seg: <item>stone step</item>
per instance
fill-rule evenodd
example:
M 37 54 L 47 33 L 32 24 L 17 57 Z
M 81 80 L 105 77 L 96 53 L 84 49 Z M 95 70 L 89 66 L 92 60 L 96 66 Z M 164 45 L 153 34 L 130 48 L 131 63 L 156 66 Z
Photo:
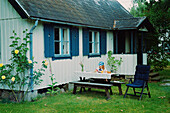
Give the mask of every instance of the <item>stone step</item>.
M 168 82 L 169 84 L 170 80 L 170 79 L 164 79 L 160 81 L 163 82 Z
M 149 77 L 152 77 L 150 78 L 154 77 L 159 76 L 159 73 L 157 72 L 151 72 L 153 73 L 149 73 Z
M 152 76 L 151 81 L 160 81 L 161 76 L 160 78 L 160 76 L 155 76 L 157 77 L 153 77 Z

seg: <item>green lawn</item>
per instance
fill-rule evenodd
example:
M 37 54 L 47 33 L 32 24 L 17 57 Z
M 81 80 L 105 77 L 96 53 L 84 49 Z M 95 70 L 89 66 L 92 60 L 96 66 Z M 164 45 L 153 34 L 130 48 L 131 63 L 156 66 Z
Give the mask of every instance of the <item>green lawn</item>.
M 104 91 L 102 90 L 98 90 L 92 89 L 92 92 L 87 92 L 79 93 L 75 95 L 72 94 L 72 91 L 65 93 L 59 94 L 55 96 L 51 97 L 45 97 L 41 98 L 34 102 L 28 102 L 17 104 L 13 103 L 9 104 L 0 103 L 0 113 L 6 112 L 9 113 L 34 113 L 32 112 L 39 113 L 57 113 L 55 112 L 64 113 L 87 113 L 91 112 L 102 113 L 108 112 L 106 113 L 115 113 L 119 112 L 132 113 L 161 113 L 170 112 L 170 87 L 162 87 L 158 85 L 161 83 L 150 83 L 149 85 L 151 93 L 152 98 L 148 98 L 148 96 L 144 95 L 141 101 L 138 101 L 138 99 L 130 96 L 128 96 L 124 100 L 123 96 L 119 96 L 117 87 L 113 87 L 112 89 L 114 94 L 112 95 L 110 100 L 108 101 L 105 100 Z M 125 92 L 126 88 L 124 84 L 123 87 L 123 92 Z M 166 97 L 162 99 L 161 99 L 157 97 L 164 96 Z M 132 92 L 132 89 L 128 91 Z

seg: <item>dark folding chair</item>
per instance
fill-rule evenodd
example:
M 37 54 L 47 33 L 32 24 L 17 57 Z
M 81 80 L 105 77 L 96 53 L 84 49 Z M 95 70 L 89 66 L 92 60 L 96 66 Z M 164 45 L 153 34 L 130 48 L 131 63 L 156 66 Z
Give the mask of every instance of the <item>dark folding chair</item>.
M 150 99 L 151 97 L 148 85 L 149 74 L 150 70 L 150 66 L 144 65 L 138 65 L 137 67 L 136 65 L 136 70 L 134 78 L 134 82 L 132 82 L 132 78 L 131 77 L 128 84 L 126 84 L 127 88 L 125 93 L 124 98 L 126 98 L 126 95 L 137 96 L 139 96 L 139 95 L 136 95 L 136 93 L 139 93 L 140 94 L 140 98 L 138 99 L 141 100 L 142 96 L 142 94 L 150 95 L 149 96 Z M 129 87 L 132 87 L 134 92 L 134 95 L 130 94 L 127 94 Z M 135 89 L 136 88 L 142 88 L 141 92 L 136 92 Z M 147 88 L 148 93 L 143 93 L 145 87 L 146 88 Z

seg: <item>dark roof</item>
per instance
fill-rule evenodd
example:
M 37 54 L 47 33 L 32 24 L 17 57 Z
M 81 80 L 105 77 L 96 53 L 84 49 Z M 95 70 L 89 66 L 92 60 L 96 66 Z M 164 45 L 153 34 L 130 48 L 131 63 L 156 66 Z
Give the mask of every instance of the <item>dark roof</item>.
M 38 18 L 43 20 L 47 20 L 65 23 L 69 24 L 73 24 L 87 26 L 97 27 L 101 28 L 112 29 L 114 24 L 114 20 L 119 20 L 117 23 L 116 27 L 122 27 L 120 28 L 131 26 L 133 27 L 137 25 L 140 20 L 135 18 L 116 0 L 8 0 L 23 18 L 29 18 L 34 19 Z
M 152 25 L 146 17 L 137 17 L 133 18 L 121 19 L 118 19 L 114 20 L 113 29 L 118 30 L 133 29 L 139 29 L 145 27 L 147 27 L 145 28 L 149 31 L 154 31 L 154 29 Z
M 133 18 L 119 19 L 115 19 L 114 22 L 113 28 L 116 29 L 120 29 L 118 30 L 122 29 L 131 28 L 131 29 L 136 28 L 141 24 L 139 23 L 142 23 L 145 18 L 146 17 L 143 17 L 139 18 Z

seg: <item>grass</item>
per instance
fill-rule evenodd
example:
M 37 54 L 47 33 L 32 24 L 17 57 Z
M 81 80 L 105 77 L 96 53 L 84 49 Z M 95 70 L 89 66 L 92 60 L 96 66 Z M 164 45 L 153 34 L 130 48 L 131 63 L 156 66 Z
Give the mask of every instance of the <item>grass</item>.
M 146 95 L 143 96 L 142 101 L 138 101 L 138 99 L 134 97 L 128 96 L 124 100 L 123 96 L 119 96 L 117 87 L 113 87 L 112 89 L 114 93 L 111 97 L 112 99 L 108 101 L 107 101 L 103 90 L 97 90 L 93 89 L 92 92 L 88 92 L 78 93 L 74 96 L 71 91 L 66 93 L 59 94 L 52 97 L 49 97 L 49 96 L 41 98 L 34 102 L 14 103 L 7 104 L 1 103 L 0 104 L 0 113 L 57 113 L 55 112 L 62 113 L 87 113 L 91 112 L 102 113 L 115 113 L 119 112 L 132 113 L 138 112 L 139 113 L 146 113 L 144 112 L 151 113 L 153 112 L 158 113 L 165 113 L 170 111 L 170 87 L 162 87 L 158 85 L 161 83 L 150 83 L 149 86 L 151 91 L 151 95 L 152 97 L 150 98 Z M 125 92 L 126 88 L 124 84 L 123 87 L 123 92 Z M 161 99 L 157 97 L 164 96 L 166 97 L 162 99 Z M 132 93 L 132 90 L 129 91 Z
M 124 100 L 123 95 L 119 96 L 118 88 L 114 86 L 112 89 L 113 93 L 114 93 L 109 101 L 107 101 L 103 90 L 92 89 L 92 91 L 90 92 L 83 92 L 80 94 L 79 92 L 75 95 L 72 94 L 72 91 L 68 91 L 68 92 L 56 95 L 51 97 L 49 96 L 42 97 L 38 99 L 34 102 L 14 103 L 0 103 L 0 113 L 92 113 L 90 112 L 99 113 L 122 113 L 120 112 L 129 113 L 169 113 L 170 111 L 170 87 L 160 86 L 161 82 L 156 82 L 158 83 L 149 83 L 149 86 L 151 94 L 151 98 L 147 98 L 149 97 L 147 95 L 143 95 L 142 100 L 138 102 L 138 98 L 130 96 L 127 96 Z M 169 78 L 170 72 L 170 65 L 166 70 L 159 72 L 163 79 L 164 78 Z M 125 84 L 123 84 L 122 87 L 123 93 L 125 92 L 126 88 Z M 133 94 L 133 90 L 129 88 L 129 93 Z M 158 97 L 162 97 L 165 96 L 165 98 L 160 98 Z M 145 91 L 146 93 L 146 88 Z

